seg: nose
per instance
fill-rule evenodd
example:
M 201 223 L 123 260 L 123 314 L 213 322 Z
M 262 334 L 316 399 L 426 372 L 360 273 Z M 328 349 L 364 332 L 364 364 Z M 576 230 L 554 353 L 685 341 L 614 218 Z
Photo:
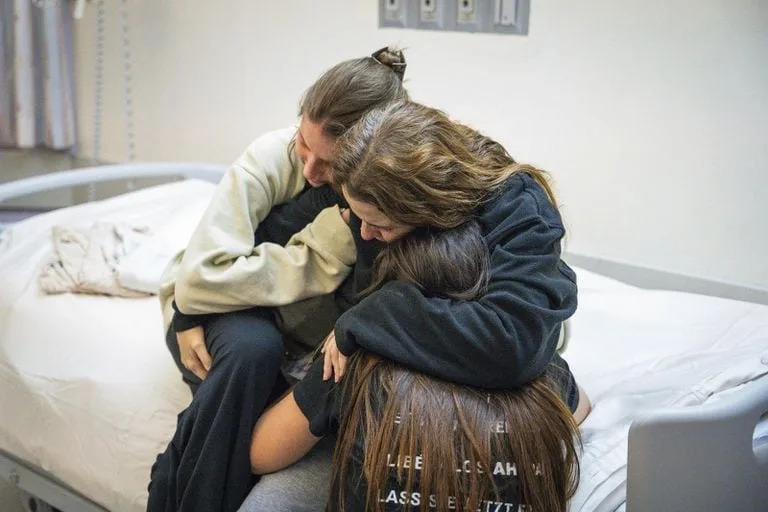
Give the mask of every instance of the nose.
M 362 239 L 368 241 L 374 239 L 376 236 L 376 230 L 372 228 L 369 224 L 364 221 L 362 221 L 360 230 Z
M 309 157 L 304 163 L 303 174 L 306 179 L 316 184 L 324 184 L 329 182 L 329 176 L 327 176 L 325 167 L 313 157 Z
M 304 177 L 311 181 L 318 181 L 317 171 L 318 171 L 317 165 L 314 159 L 310 157 L 305 160 L 303 170 Z

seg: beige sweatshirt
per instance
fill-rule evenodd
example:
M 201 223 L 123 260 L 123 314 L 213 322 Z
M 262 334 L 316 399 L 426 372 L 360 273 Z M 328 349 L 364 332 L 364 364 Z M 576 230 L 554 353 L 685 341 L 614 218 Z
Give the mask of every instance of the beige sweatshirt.
M 165 330 L 171 324 L 173 299 L 181 312 L 188 314 L 221 313 L 257 306 L 280 306 L 334 291 L 349 274 L 357 256 L 351 232 L 336 206 L 323 210 L 314 221 L 292 237 L 285 247 L 270 242 L 253 247 L 254 232 L 273 207 L 295 197 L 305 186 L 301 162 L 295 152 L 289 159 L 288 146 L 297 128 L 292 127 L 265 134 L 254 141 L 228 170 L 219 184 L 211 202 L 194 232 L 186 249 L 171 262 L 164 272 L 159 295 L 162 304 Z

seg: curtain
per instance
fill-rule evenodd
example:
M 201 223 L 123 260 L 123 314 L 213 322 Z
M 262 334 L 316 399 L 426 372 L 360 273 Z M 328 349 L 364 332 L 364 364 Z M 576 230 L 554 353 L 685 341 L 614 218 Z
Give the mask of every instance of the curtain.
M 30 148 L 40 146 L 61 150 L 74 147 L 76 140 L 74 101 L 72 45 L 72 18 L 69 1 L 63 0 L 0 0 L 0 147 Z

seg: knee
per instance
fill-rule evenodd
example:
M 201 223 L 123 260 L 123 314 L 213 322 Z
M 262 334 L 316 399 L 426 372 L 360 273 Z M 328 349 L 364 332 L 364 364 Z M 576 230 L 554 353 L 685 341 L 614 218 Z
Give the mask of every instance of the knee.
M 584 389 L 580 386 L 578 386 L 578 391 L 579 395 L 578 404 L 576 410 L 573 414 L 575 420 L 578 426 L 583 422 L 591 411 L 591 402 L 587 394 Z
M 264 365 L 279 366 L 284 352 L 282 337 L 279 332 L 266 332 L 262 330 L 254 330 L 252 331 L 239 331 L 227 333 L 227 339 L 222 344 L 222 348 L 214 357 L 214 363 L 219 364 L 225 364 L 232 367 L 258 367 Z

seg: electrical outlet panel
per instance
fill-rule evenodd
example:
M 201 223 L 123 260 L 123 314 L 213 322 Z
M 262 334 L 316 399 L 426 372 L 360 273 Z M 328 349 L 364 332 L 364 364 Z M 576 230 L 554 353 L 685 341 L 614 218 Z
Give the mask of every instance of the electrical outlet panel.
M 488 25 L 488 10 L 489 4 L 488 0 L 453 0 L 456 5 L 455 29 L 460 31 L 477 32 L 481 32 L 486 31 Z
M 427 29 L 434 29 L 438 30 L 445 29 L 448 21 L 444 0 L 417 0 L 418 4 L 418 28 Z
M 379 27 L 388 27 L 492 33 L 527 35 L 530 9 L 530 0 L 379 0 Z
M 408 14 L 409 0 L 379 0 L 379 27 L 397 27 L 404 28 L 408 27 L 409 18 Z

